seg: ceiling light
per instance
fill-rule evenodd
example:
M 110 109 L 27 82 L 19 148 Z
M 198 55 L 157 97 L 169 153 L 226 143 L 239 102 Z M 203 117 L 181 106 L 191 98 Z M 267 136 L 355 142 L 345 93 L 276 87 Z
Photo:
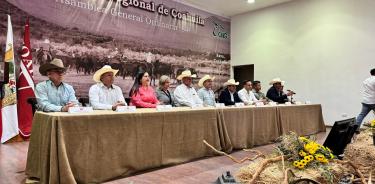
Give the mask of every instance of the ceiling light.
M 248 0 L 246 1 L 250 4 L 255 3 L 255 0 Z

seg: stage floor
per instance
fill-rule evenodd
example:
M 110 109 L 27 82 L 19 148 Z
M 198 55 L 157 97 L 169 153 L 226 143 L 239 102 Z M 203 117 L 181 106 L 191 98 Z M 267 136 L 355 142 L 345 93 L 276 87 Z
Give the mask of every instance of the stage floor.
M 246 162 L 242 164 L 238 164 L 223 156 L 218 156 L 214 157 L 209 157 L 186 163 L 173 166 L 159 168 L 142 172 L 128 177 L 106 182 L 112 184 L 127 184 L 131 183 L 136 184 L 146 184 L 163 183 L 184 184 L 211 183 L 215 181 L 219 175 L 229 170 L 231 173 L 235 173 L 240 167 L 248 164 L 250 162 Z M 26 179 L 25 170 L 26 165 L 27 153 L 29 142 L 19 142 L 0 145 L 0 184 L 16 184 L 25 183 Z M 275 144 L 270 144 L 252 148 L 258 150 L 266 154 L 271 153 Z M 319 143 L 323 143 L 330 130 L 328 127 L 326 132 L 319 133 L 317 136 L 317 140 Z M 245 151 L 237 151 L 230 154 L 237 158 L 241 158 L 249 156 Z

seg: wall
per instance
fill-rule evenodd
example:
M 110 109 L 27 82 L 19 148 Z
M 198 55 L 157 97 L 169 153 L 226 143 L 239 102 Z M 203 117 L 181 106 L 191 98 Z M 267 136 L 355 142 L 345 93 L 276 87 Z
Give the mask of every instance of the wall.
M 322 103 L 323 113 L 326 124 L 332 124 L 336 120 L 357 116 L 361 107 L 362 81 L 370 76 L 369 69 L 374 68 L 375 48 L 375 1 L 369 0 L 299 0 L 232 17 L 231 24 L 231 65 L 255 64 L 255 79 L 261 80 L 264 93 L 269 87 L 268 83 L 272 78 L 279 77 L 286 82 L 285 89 L 293 89 L 297 92 L 296 100 L 304 101 L 308 100 L 314 103 Z M 375 118 L 372 113 L 366 119 Z

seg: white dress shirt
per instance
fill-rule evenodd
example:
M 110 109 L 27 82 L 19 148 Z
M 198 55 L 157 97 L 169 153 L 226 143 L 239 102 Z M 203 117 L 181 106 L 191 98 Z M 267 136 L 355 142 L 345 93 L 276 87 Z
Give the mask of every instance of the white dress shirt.
M 179 84 L 181 85 L 177 86 L 174 92 L 174 94 L 176 101 L 176 105 L 179 106 L 187 106 L 191 107 L 195 105 L 199 105 L 199 104 L 203 105 L 203 103 L 201 99 L 199 97 L 196 91 L 193 87 L 188 87 L 184 84 Z
M 127 105 L 123 96 L 123 94 L 121 88 L 113 84 L 110 88 L 106 87 L 103 83 L 97 83 L 90 87 L 89 94 L 89 98 L 90 104 L 93 108 L 94 109 L 111 110 L 113 105 L 119 102 L 119 101 L 125 103 L 125 105 Z
M 239 91 L 238 92 L 239 97 L 245 104 L 249 104 L 250 105 L 258 101 L 254 94 L 251 90 L 249 91 L 248 91 L 244 88 Z
M 372 76 L 363 81 L 364 92 L 363 93 L 363 103 L 368 104 L 375 104 L 375 76 Z

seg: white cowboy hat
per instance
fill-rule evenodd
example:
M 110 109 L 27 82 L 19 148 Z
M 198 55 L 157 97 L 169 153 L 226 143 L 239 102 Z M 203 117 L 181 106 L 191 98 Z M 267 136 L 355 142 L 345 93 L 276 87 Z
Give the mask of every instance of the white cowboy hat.
M 203 83 L 207 80 L 214 80 L 215 78 L 216 77 L 212 77 L 209 75 L 205 75 L 204 77 L 199 80 L 198 85 L 199 87 L 203 87 Z
M 186 70 L 182 72 L 177 78 L 177 80 L 181 80 L 185 77 L 197 78 L 196 77 L 196 75 L 194 74 L 192 75 L 190 70 Z
M 284 86 L 285 85 L 285 81 L 281 81 L 281 86 Z
M 237 82 L 233 79 L 229 79 L 228 81 L 224 83 L 224 86 L 233 85 L 239 85 L 239 82 Z
M 272 79 L 269 83 L 269 85 L 272 85 L 276 83 L 282 83 L 283 81 L 279 78 L 276 78 Z
M 39 71 L 41 75 L 46 76 L 48 71 L 54 69 L 60 69 L 64 71 L 66 71 L 66 69 L 63 64 L 62 60 L 60 59 L 54 58 L 56 59 L 53 59 L 50 63 L 46 63 L 40 66 Z
M 99 83 L 100 81 L 101 83 L 100 77 L 101 79 L 101 75 L 103 75 L 103 74 L 108 72 L 112 72 L 114 76 L 116 75 L 119 70 L 113 69 L 112 68 L 110 65 L 105 65 L 100 69 L 98 70 L 94 73 L 93 78 L 94 81 Z

